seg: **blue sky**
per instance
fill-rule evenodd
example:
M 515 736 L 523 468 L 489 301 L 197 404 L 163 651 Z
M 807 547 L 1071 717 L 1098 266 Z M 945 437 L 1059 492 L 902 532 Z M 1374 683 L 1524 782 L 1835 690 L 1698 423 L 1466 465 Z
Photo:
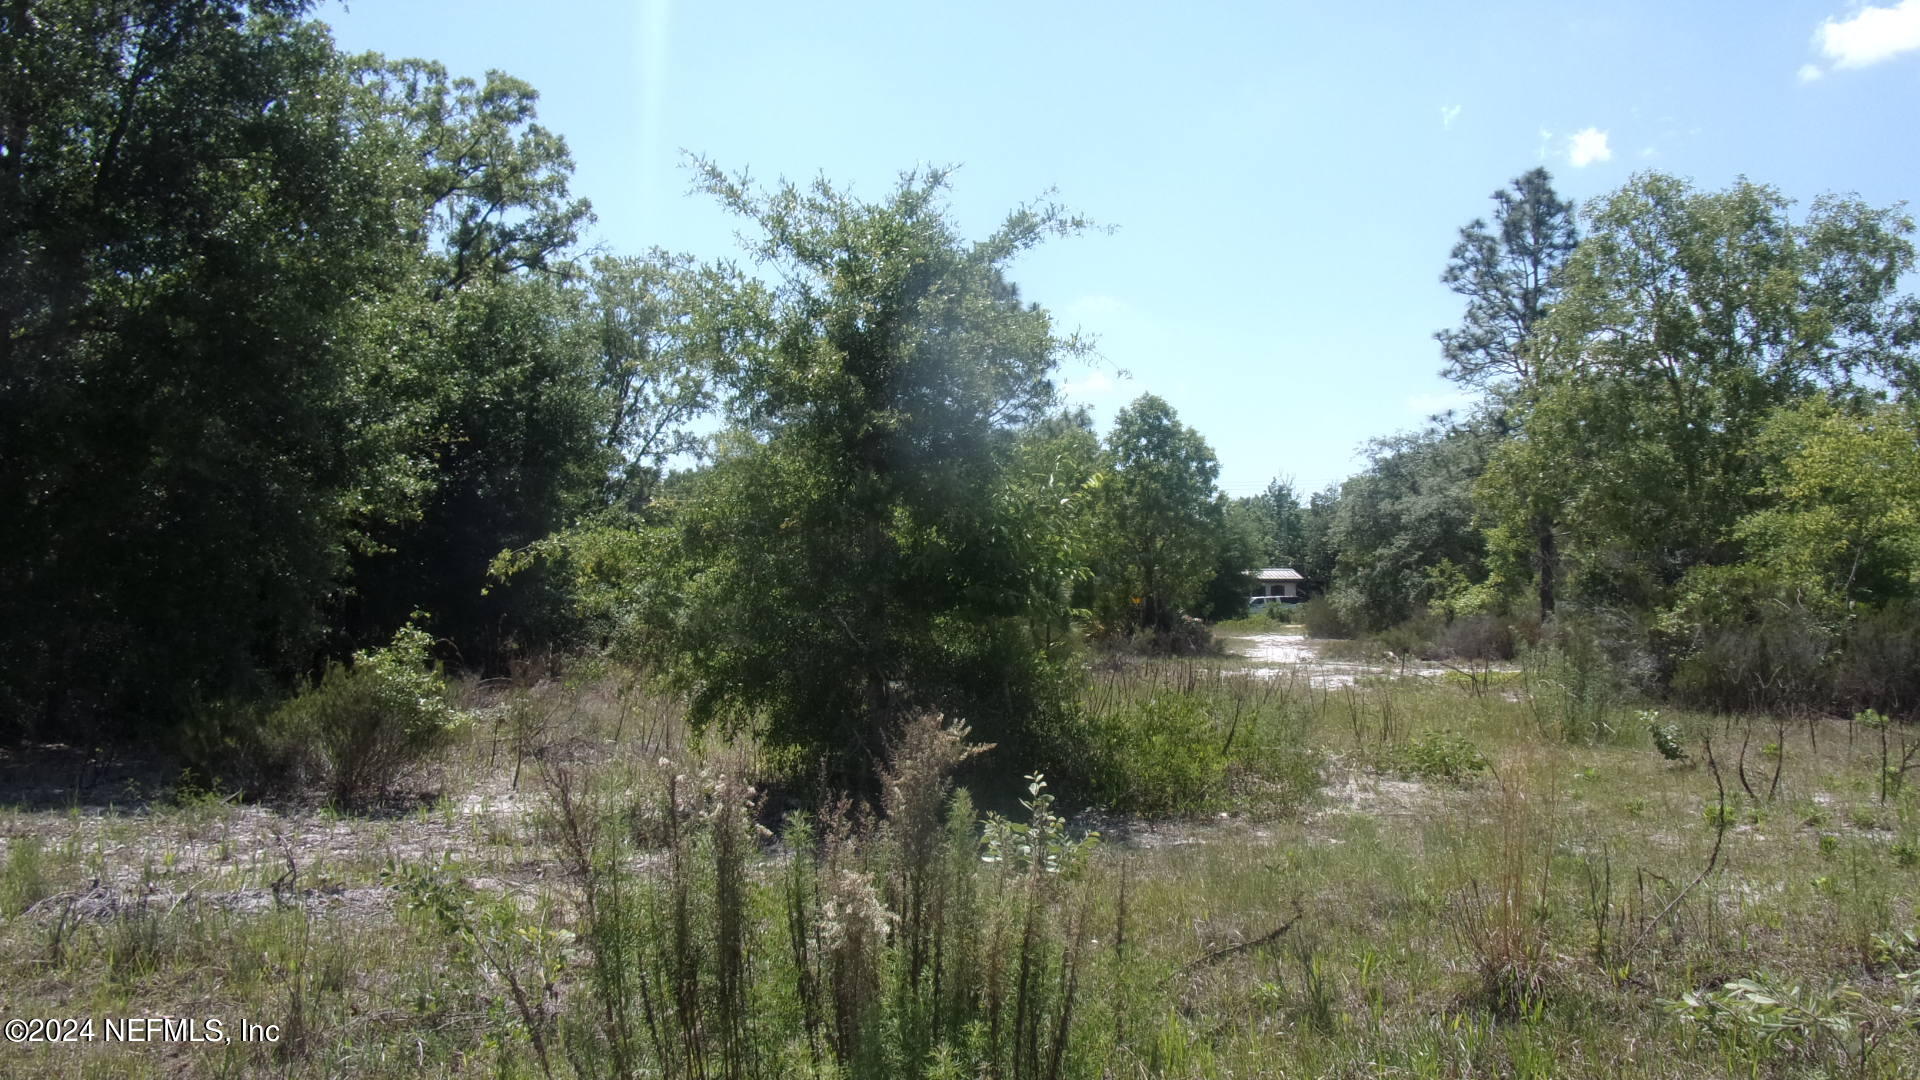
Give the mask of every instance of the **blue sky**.
M 440 59 L 459 75 L 508 70 L 541 90 L 541 122 L 566 136 L 578 165 L 573 187 L 599 214 L 591 241 L 614 254 L 663 247 L 709 257 L 735 254 L 736 221 L 688 190 L 683 148 L 764 179 L 826 177 L 877 198 L 906 167 L 955 164 L 952 210 L 973 236 L 986 234 L 1011 207 L 1046 194 L 1114 229 L 1050 243 L 1013 268 L 1024 294 L 1098 339 L 1102 362 L 1062 369 L 1067 392 L 1105 421 L 1140 392 L 1161 394 L 1216 448 L 1229 494 L 1253 494 L 1278 474 L 1314 490 L 1357 470 L 1359 445 L 1464 400 L 1442 379 L 1434 331 L 1457 323 L 1463 303 L 1438 282 L 1459 226 L 1490 211 L 1489 194 L 1517 174 L 1544 163 L 1562 194 L 1585 202 L 1651 167 L 1718 188 L 1743 175 L 1805 203 L 1824 191 L 1854 192 L 1876 206 L 1914 199 L 1920 161 L 1912 120 L 1920 99 L 1920 0 L 1770 0 L 1766 3 L 1170 4 L 675 2 L 671 0 L 394 0 L 319 7 L 343 48 Z

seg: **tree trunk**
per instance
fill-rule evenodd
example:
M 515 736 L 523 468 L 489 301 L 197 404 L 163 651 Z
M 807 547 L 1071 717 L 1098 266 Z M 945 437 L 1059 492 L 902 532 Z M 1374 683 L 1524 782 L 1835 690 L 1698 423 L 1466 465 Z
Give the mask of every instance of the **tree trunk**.
M 1542 622 L 1549 620 L 1554 612 L 1556 600 L 1555 593 L 1557 566 L 1557 542 L 1552 519 L 1544 514 L 1537 514 L 1532 522 L 1536 541 L 1536 558 L 1538 573 L 1538 593 L 1540 616 Z

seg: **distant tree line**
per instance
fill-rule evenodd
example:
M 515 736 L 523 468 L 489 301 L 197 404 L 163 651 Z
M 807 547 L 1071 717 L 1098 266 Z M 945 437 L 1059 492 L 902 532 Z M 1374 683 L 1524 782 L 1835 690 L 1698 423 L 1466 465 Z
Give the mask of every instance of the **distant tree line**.
M 1647 172 L 1586 208 L 1584 230 L 1538 168 L 1496 193 L 1492 225 L 1478 219 L 1464 228 L 1442 279 L 1468 301 L 1461 326 L 1438 334 L 1448 377 L 1480 393 L 1476 406 L 1414 434 L 1374 442 L 1370 467 L 1330 495 L 1328 604 L 1343 622 L 1364 633 L 1424 618 L 1608 615 L 1628 632 L 1663 686 L 1707 704 L 1740 708 L 1866 704 L 1910 713 L 1920 702 L 1920 468 L 1920 397 L 1915 397 L 1920 304 L 1898 288 L 1914 264 L 1913 223 L 1903 212 L 1828 195 L 1799 216 L 1777 190 L 1742 180 L 1725 191 L 1702 191 L 1675 177 Z

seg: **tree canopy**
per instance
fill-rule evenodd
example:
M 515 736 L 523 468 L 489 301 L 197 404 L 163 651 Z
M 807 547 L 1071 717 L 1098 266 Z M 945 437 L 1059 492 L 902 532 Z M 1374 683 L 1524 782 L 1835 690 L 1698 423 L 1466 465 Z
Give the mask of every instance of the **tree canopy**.
M 772 289 L 745 278 L 711 297 L 744 332 L 716 362 L 728 391 L 732 429 L 717 443 L 711 467 L 675 503 L 643 646 L 691 689 L 696 717 L 755 727 L 775 741 L 874 760 L 886 732 L 911 709 L 957 710 L 986 732 L 1033 694 L 1021 636 L 1038 600 L 1059 590 L 1034 576 L 1052 564 L 1037 557 L 1014 464 L 1017 428 L 1042 418 L 1054 399 L 1050 373 L 1071 342 L 1058 337 L 1045 310 L 1023 302 L 1003 271 L 1007 261 L 1045 238 L 1075 232 L 1081 221 L 1051 205 L 1021 208 L 982 241 L 961 239 L 944 206 L 945 171 L 909 172 L 886 199 L 865 203 L 822 182 L 763 191 L 703 164 L 700 185 L 759 232 L 751 252 L 779 276 Z
M 1589 231 L 1568 267 L 1565 294 L 1539 327 L 1540 390 L 1519 418 L 1519 432 L 1498 452 L 1483 493 L 1494 523 L 1511 541 L 1531 535 L 1529 520 L 1546 501 L 1564 523 L 1567 554 L 1589 590 L 1648 605 L 1693 565 L 1731 561 L 1741 552 L 1732 526 L 1761 505 L 1761 461 L 1751 447 L 1772 411 L 1821 392 L 1849 400 L 1871 391 L 1869 378 L 1903 391 L 1912 384 L 1916 305 L 1895 291 L 1900 275 L 1912 266 L 1911 223 L 1895 211 L 1875 210 L 1851 200 L 1821 199 L 1799 223 L 1777 191 L 1743 181 L 1724 192 L 1701 192 L 1673 177 L 1646 173 L 1593 207 Z

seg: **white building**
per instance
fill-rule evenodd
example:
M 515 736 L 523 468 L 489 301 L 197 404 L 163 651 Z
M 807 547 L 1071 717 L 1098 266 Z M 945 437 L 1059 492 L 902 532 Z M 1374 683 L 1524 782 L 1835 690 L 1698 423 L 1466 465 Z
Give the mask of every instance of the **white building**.
M 1250 597 L 1278 597 L 1284 602 L 1292 602 L 1304 599 L 1304 578 L 1299 572 L 1290 568 L 1265 568 L 1249 572 L 1253 585 Z

